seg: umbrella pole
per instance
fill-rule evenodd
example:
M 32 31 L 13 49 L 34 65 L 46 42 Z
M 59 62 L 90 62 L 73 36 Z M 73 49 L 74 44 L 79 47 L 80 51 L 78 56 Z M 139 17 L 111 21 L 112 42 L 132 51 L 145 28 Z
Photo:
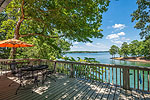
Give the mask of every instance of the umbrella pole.
M 13 62 L 15 62 L 15 53 L 16 49 L 17 48 L 13 47 Z

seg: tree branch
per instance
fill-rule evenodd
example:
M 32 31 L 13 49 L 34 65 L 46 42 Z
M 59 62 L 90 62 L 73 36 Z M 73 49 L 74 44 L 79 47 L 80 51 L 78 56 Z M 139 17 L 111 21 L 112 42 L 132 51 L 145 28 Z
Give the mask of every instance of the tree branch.
M 35 36 L 40 36 L 48 38 L 59 38 L 64 36 L 65 35 L 57 36 L 48 36 L 38 33 L 29 33 L 25 35 L 20 35 L 20 37 Z

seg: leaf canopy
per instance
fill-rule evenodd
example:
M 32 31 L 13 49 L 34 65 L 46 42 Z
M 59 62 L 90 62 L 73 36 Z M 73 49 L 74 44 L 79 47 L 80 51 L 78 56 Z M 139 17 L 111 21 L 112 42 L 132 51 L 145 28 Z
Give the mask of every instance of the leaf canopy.
M 109 0 L 80 0 L 82 1 L 76 0 L 25 0 L 25 3 L 23 7 L 24 15 L 25 19 L 20 29 L 20 34 L 37 33 L 39 33 L 48 36 L 65 36 L 62 38 L 67 38 L 67 39 L 75 41 L 84 42 L 88 41 L 89 42 L 93 42 L 89 39 L 94 38 L 102 38 L 102 32 L 101 34 L 102 29 L 100 29 L 101 24 L 102 20 L 102 15 L 106 10 L 107 12 L 107 7 L 109 4 Z M 6 13 L 9 14 L 9 17 L 17 22 L 19 19 L 22 13 L 20 7 L 21 9 L 21 6 L 22 0 L 14 0 L 7 6 L 6 11 Z
M 136 2 L 138 6 L 138 9 L 131 14 L 132 18 L 132 22 L 136 20 L 137 21 L 135 26 L 134 27 L 141 30 L 140 34 L 141 38 L 149 39 L 150 37 L 150 0 L 137 0 L 137 2 Z

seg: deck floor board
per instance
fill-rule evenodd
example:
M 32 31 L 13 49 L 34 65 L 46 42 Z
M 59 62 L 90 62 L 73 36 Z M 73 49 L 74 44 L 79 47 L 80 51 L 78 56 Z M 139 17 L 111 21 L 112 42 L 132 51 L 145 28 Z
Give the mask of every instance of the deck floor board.
M 38 84 L 40 85 L 36 88 L 32 90 L 32 89 L 23 90 L 19 90 L 17 95 L 15 95 L 15 92 L 17 88 L 19 85 L 18 83 L 15 83 L 10 87 L 7 85 L 13 81 L 9 79 L 5 76 L 0 78 L 0 100 L 88 100 L 99 100 L 103 99 L 108 100 L 137 100 L 141 99 L 149 100 L 150 98 L 150 93 L 138 91 L 139 90 L 124 90 L 123 88 L 117 87 L 113 85 L 108 84 L 99 82 L 94 82 L 81 79 L 77 78 L 68 78 L 67 76 L 61 75 L 57 75 L 57 77 L 56 82 L 52 80 L 48 79 L 47 80 L 44 84 Z M 33 94 L 32 92 L 33 90 Z

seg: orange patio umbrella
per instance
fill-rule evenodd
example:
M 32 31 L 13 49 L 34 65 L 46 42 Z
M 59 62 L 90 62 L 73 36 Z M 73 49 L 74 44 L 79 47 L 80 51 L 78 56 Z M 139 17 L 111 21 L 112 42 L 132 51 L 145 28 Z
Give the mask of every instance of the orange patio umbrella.
M 6 40 L 0 41 L 0 47 L 10 47 L 14 48 L 23 47 L 30 47 L 34 46 L 34 45 L 26 43 L 26 42 L 21 41 L 17 39 L 10 39 Z M 13 59 L 14 59 L 14 58 L 13 57 Z
M 34 45 L 26 43 L 22 41 L 15 39 L 10 39 L 6 40 L 0 41 L 0 47 L 10 47 L 14 48 L 23 47 L 30 47 L 34 46 Z

